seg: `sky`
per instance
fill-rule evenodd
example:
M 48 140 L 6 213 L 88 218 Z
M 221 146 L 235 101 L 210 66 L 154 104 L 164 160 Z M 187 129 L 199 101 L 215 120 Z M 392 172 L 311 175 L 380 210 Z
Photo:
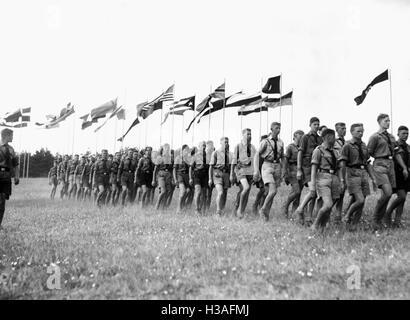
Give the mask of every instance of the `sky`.
M 401 0 L 287 1 L 260 0 L 244 1 L 191 1 L 180 0 L 120 1 L 59 1 L 55 0 L 21 1 L 5 1 L 0 4 L 0 35 L 2 46 L 0 53 L 0 116 L 17 108 L 32 107 L 32 122 L 44 122 L 46 114 L 57 114 L 69 102 L 75 105 L 76 113 L 55 129 L 38 129 L 33 125 L 23 129 L 16 129 L 14 145 L 17 150 L 34 151 L 42 147 L 61 153 L 80 153 L 108 148 L 110 152 L 121 147 L 121 142 L 114 142 L 136 117 L 136 104 L 154 98 L 174 83 L 176 100 L 196 94 L 197 103 L 225 80 L 227 96 L 241 90 L 250 94 L 259 91 L 268 77 L 282 74 L 282 94 L 294 89 L 293 120 L 292 125 L 292 106 L 271 111 L 239 118 L 236 108 L 226 109 L 224 131 L 233 145 L 241 140 L 241 128 L 252 128 L 253 144 L 258 144 L 258 136 L 267 132 L 268 122 L 281 120 L 282 126 L 281 138 L 287 143 L 291 143 L 291 129 L 309 130 L 309 117 L 316 116 L 329 127 L 340 121 L 346 122 L 348 127 L 355 122 L 363 122 L 365 126 L 365 141 L 377 128 L 377 115 L 382 112 L 390 113 L 390 91 L 392 95 L 394 135 L 399 125 L 409 125 L 410 79 L 410 47 L 406 36 L 410 28 L 410 1 Z M 176 149 L 183 143 L 195 144 L 210 137 L 217 146 L 223 130 L 223 112 L 213 113 L 210 120 L 205 118 L 188 133 L 183 131 L 192 117 L 193 112 L 186 112 L 184 117 L 170 117 L 160 130 L 161 111 L 157 111 L 130 132 L 124 141 L 123 146 L 158 146 L 160 142 L 172 143 Z M 127 121 L 110 121 L 97 135 L 92 127 L 82 131 L 79 117 L 115 97 L 127 110 Z M 374 86 L 362 105 L 356 106 L 354 100 L 371 80 L 387 68 L 391 69 L 391 80 Z

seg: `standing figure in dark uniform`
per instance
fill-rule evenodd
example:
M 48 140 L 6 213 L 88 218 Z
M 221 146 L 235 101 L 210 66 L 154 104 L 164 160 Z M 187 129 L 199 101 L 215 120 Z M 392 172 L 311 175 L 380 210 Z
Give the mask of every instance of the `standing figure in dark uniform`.
M 122 160 L 118 169 L 117 181 L 121 183 L 122 188 L 121 199 L 121 203 L 124 207 L 127 198 L 130 203 L 131 202 L 134 185 L 134 177 L 136 169 L 138 164 L 137 159 L 134 158 L 134 149 L 129 149 L 126 157 Z
M 86 164 L 86 161 L 85 156 L 82 156 L 80 161 L 76 167 L 74 173 L 74 179 L 76 186 L 76 195 L 74 198 L 78 201 L 81 199 L 84 191 L 83 183 L 82 178 L 82 173 Z
M 109 195 L 107 195 L 106 203 L 107 205 L 110 203 L 114 206 L 116 205 L 119 198 L 119 188 L 120 184 L 119 184 L 117 179 L 119 167 L 121 162 L 121 153 L 117 152 L 111 164 L 110 171 L 110 182 L 109 180 L 110 186 Z
M 176 183 L 176 187 L 179 188 L 179 194 L 176 212 L 177 214 L 181 212 L 184 207 L 184 204 L 190 188 L 189 181 L 189 174 L 190 150 L 188 145 L 183 145 L 179 155 L 175 157 L 173 172 L 173 178 Z
M 53 166 L 50 170 L 48 174 L 49 184 L 52 188 L 50 195 L 50 199 L 53 200 L 55 196 L 56 191 L 58 182 L 58 161 L 56 160 L 53 161 Z
M 91 155 L 84 166 L 83 170 L 81 173 L 81 175 L 83 190 L 82 200 L 90 199 L 91 195 L 91 185 L 92 167 L 91 169 L 92 163 L 92 157 Z
M 151 158 L 152 147 L 146 147 L 145 150 L 144 155 L 139 161 L 136 173 L 138 179 L 142 189 L 141 202 L 141 208 L 145 208 L 150 202 L 150 193 L 153 190 L 151 185 L 153 177 L 154 164 Z
M 161 208 L 164 209 L 167 207 L 167 203 L 168 197 L 172 190 L 173 179 L 172 174 L 173 162 L 173 158 L 171 153 L 169 144 L 165 143 L 161 148 L 158 156 L 155 160 L 155 167 L 154 169 L 152 185 L 155 187 L 158 179 L 158 185 L 160 189 L 159 194 L 155 208 L 158 210 Z
M 3 227 L 1 226 L 5 211 L 5 204 L 8 199 L 12 193 L 12 186 L 11 179 L 14 175 L 14 181 L 15 185 L 19 185 L 19 173 L 18 158 L 15 153 L 13 148 L 8 144 L 13 141 L 13 131 L 7 128 L 6 128 L 1 131 L 0 154 L 0 231 Z
M 62 200 L 67 193 L 68 185 L 68 175 L 67 177 L 68 170 L 68 155 L 64 155 L 63 160 L 59 165 L 58 170 L 58 183 L 61 184 L 60 195 L 60 197 Z
M 79 162 L 79 155 L 75 155 L 69 162 L 68 165 L 68 181 L 69 185 L 68 192 L 68 199 L 71 199 L 72 196 L 74 200 L 76 197 L 76 191 L 75 170 Z
M 108 151 L 104 149 L 102 151 L 101 158 L 95 163 L 94 170 L 94 174 L 95 184 L 98 189 L 98 193 L 96 201 L 97 206 L 100 207 L 104 204 L 104 198 L 106 194 L 106 191 L 109 186 L 109 180 L 110 168 L 111 164 L 108 160 Z
M 374 174 L 378 188 L 382 190 L 381 195 L 378 200 L 374 211 L 373 222 L 373 230 L 378 231 L 383 227 L 382 220 L 387 217 L 386 212 L 388 203 L 392 195 L 393 188 L 396 188 L 396 179 L 395 175 L 393 157 L 395 157 L 395 159 L 402 169 L 404 179 L 407 180 L 408 176 L 407 168 L 404 164 L 402 158 L 397 153 L 398 149 L 394 136 L 387 132 L 390 126 L 390 120 L 388 114 L 380 114 L 377 119 L 380 129 L 369 138 L 368 147 L 369 154 L 374 158 L 373 166 Z
M 208 180 L 208 169 L 207 164 L 206 145 L 205 141 L 201 141 L 198 145 L 195 153 L 192 158 L 189 171 L 189 181 L 190 185 L 194 187 L 194 197 L 195 213 L 198 215 L 205 213 Z
M 402 227 L 401 218 L 407 194 L 410 190 L 410 179 L 408 176 L 406 179 L 403 173 L 403 169 L 395 158 L 395 164 L 396 184 L 396 188 L 393 189 L 393 192 L 397 194 L 397 198 L 390 203 L 386 212 L 386 221 L 390 226 L 393 211 L 396 210 L 394 220 L 392 226 L 396 228 Z M 397 152 L 402 159 L 404 165 L 408 168 L 407 171 L 410 171 L 410 147 L 406 142 L 408 138 L 409 131 L 406 126 L 400 126 L 398 129 L 398 138 L 397 144 L 399 148 Z

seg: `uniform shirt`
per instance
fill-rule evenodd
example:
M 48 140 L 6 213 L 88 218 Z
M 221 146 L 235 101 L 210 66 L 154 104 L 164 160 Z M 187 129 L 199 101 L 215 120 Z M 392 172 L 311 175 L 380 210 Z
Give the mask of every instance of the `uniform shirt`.
M 14 149 L 8 143 L 0 145 L 0 167 L 8 168 L 9 169 L 15 168 L 18 164 L 18 158 L 15 153 Z
M 111 177 L 115 177 L 116 179 L 118 172 L 120 163 L 118 162 L 120 161 L 114 160 L 113 160 L 111 164 L 110 170 L 111 176 Z
M 341 152 L 342 149 L 345 144 L 345 140 L 344 137 L 340 137 L 336 139 L 334 144 L 333 149 L 338 157 L 340 156 Z
M 154 165 L 150 157 L 147 157 L 145 156 L 141 158 L 139 162 L 138 167 L 142 172 L 147 173 L 152 173 Z
M 302 167 L 308 167 L 312 164 L 311 163 L 312 154 L 316 147 L 322 144 L 323 143 L 323 139 L 316 133 L 310 132 L 302 136 L 300 145 L 300 149 L 302 152 Z
M 228 158 L 226 162 L 225 161 L 225 150 L 216 150 L 211 154 L 210 165 L 214 166 L 215 169 L 225 170 L 228 171 L 232 162 L 232 157 L 233 159 L 232 153 L 228 151 Z
M 247 144 L 242 142 L 238 144 L 235 147 L 233 154 L 232 164 L 236 164 L 237 166 L 236 167 L 238 171 L 239 172 L 245 175 L 253 175 L 253 164 L 254 156 L 256 152 L 256 148 L 251 144 Z
M 356 166 L 367 165 L 369 158 L 369 154 L 368 149 L 365 143 L 362 141 L 355 143 L 354 139 L 347 141 L 340 152 L 339 161 L 346 161 L 346 166 L 349 167 Z M 359 146 L 359 144 L 362 150 L 362 156 L 360 155 Z
M 109 160 L 105 159 L 100 159 L 99 161 L 98 159 L 94 166 L 94 174 L 98 176 L 104 176 L 109 175 L 110 171 L 111 163 Z
M 78 164 L 75 169 L 74 172 L 74 173 L 76 176 L 81 175 L 84 169 L 85 165 L 86 164 Z
M 118 178 L 123 172 L 126 173 L 134 173 L 137 167 L 138 163 L 137 161 L 129 157 L 127 157 L 123 160 L 122 160 L 119 166 L 118 171 Z
M 268 138 L 263 140 L 260 145 L 260 149 L 264 148 L 265 145 L 267 147 L 261 156 L 264 160 L 273 162 L 274 161 L 282 159 L 284 156 L 284 145 L 283 141 L 279 138 L 276 139 L 276 154 L 275 153 L 275 140 L 271 137 Z
M 76 168 L 78 164 L 78 161 L 75 161 L 73 160 L 68 163 L 68 171 L 69 175 L 73 175 L 75 172 Z
M 171 154 L 168 154 L 164 155 L 159 155 L 156 160 L 156 165 L 159 171 L 160 170 L 164 170 L 171 171 L 173 167 L 174 159 L 172 155 Z
M 387 132 L 383 133 L 377 132 L 372 135 L 369 139 L 367 146 L 370 155 L 374 158 L 381 158 L 391 156 L 393 156 L 395 152 L 395 148 L 397 151 L 397 144 L 393 135 L 392 135 Z
M 93 165 L 88 163 L 86 164 L 85 165 L 83 169 L 83 172 L 82 173 L 84 177 L 89 178 L 92 171 L 92 167 Z
M 314 165 L 312 164 L 318 165 L 318 168 L 326 170 L 336 170 L 337 168 L 337 158 L 334 150 L 325 148 L 323 145 L 319 145 L 321 146 L 316 147 L 312 155 L 311 164 Z
M 57 165 L 55 168 L 53 165 L 49 171 L 49 176 L 52 177 L 57 176 L 57 172 L 58 168 Z
M 197 151 L 192 158 L 191 165 L 192 168 L 197 171 L 207 169 L 207 164 L 209 164 L 211 154 L 208 155 L 206 151 L 200 150 L 202 151 Z
M 297 157 L 299 149 L 299 147 L 294 143 L 290 143 L 286 149 L 285 156 L 286 157 L 289 164 L 290 165 L 296 165 L 297 163 Z
M 177 173 L 182 173 L 180 174 L 187 173 L 188 173 L 189 169 L 189 159 L 187 159 L 187 156 L 178 156 L 175 158 L 174 165 L 175 170 L 176 168 Z
M 66 173 L 68 169 L 68 161 L 63 161 L 59 164 L 58 169 L 58 173 L 60 177 L 65 176 Z
M 400 154 L 401 158 L 402 156 L 403 161 L 407 168 L 410 168 L 410 146 L 404 141 L 400 140 L 399 139 L 397 143 L 398 149 L 397 154 Z M 395 167 L 400 167 L 397 163 L 397 166 Z

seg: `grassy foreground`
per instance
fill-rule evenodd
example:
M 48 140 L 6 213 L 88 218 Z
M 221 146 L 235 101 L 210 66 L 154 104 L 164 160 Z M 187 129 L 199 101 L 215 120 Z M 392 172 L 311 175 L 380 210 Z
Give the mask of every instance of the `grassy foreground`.
M 282 187 L 271 212 L 273 218 L 267 223 L 252 216 L 239 221 L 231 216 L 219 218 L 213 215 L 197 218 L 191 211 L 177 216 L 172 209 L 162 213 L 149 210 L 142 212 L 133 207 L 98 210 L 91 204 L 48 199 L 49 187 L 45 179 L 22 180 L 21 186 L 14 187 L 12 198 L 7 204 L 4 230 L 0 232 L 0 299 L 242 299 L 410 299 L 410 229 L 383 233 L 377 236 L 367 231 L 349 233 L 340 228 L 330 227 L 324 236 L 312 236 L 309 230 L 275 216 L 275 208 L 279 208 L 289 189 Z M 47 286 L 47 279 L 56 273 L 46 271 L 52 262 L 59 267 L 61 278 L 61 290 L 50 290 Z M 346 271 L 352 264 L 360 268 L 360 290 L 348 289 L 347 282 L 351 274 Z M 374 206 L 375 193 L 368 200 L 366 207 L 366 220 Z M 230 192 L 228 202 L 230 209 L 234 193 L 235 187 Z M 407 220 L 409 206 L 404 214 Z

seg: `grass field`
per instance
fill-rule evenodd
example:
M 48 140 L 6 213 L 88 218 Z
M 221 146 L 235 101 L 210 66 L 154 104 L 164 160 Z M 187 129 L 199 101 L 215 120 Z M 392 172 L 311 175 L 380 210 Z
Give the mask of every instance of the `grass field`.
M 410 299 L 410 231 L 406 230 L 384 232 L 377 236 L 367 231 L 349 233 L 340 228 L 330 227 L 322 236 L 312 236 L 309 230 L 275 216 L 275 208 L 279 208 L 289 189 L 282 187 L 271 212 L 272 218 L 268 223 L 251 216 L 239 221 L 231 216 L 221 218 L 214 215 L 195 217 L 191 211 L 177 216 L 174 211 L 175 199 L 171 209 L 165 212 L 139 211 L 135 207 L 97 209 L 91 204 L 48 199 L 49 187 L 45 179 L 22 180 L 20 186 L 14 187 L 12 198 L 7 204 L 4 228 L 0 235 L 0 299 L 242 299 Z M 52 262 L 59 267 L 61 278 L 61 290 L 50 290 L 47 286 L 47 279 L 57 273 L 47 274 L 47 268 Z M 350 275 L 347 270 L 352 264 L 360 268 L 360 289 L 354 290 L 348 289 L 347 282 Z M 375 198 L 374 194 L 368 199 L 365 219 L 369 219 Z M 228 202 L 230 208 L 234 192 L 230 191 Z

